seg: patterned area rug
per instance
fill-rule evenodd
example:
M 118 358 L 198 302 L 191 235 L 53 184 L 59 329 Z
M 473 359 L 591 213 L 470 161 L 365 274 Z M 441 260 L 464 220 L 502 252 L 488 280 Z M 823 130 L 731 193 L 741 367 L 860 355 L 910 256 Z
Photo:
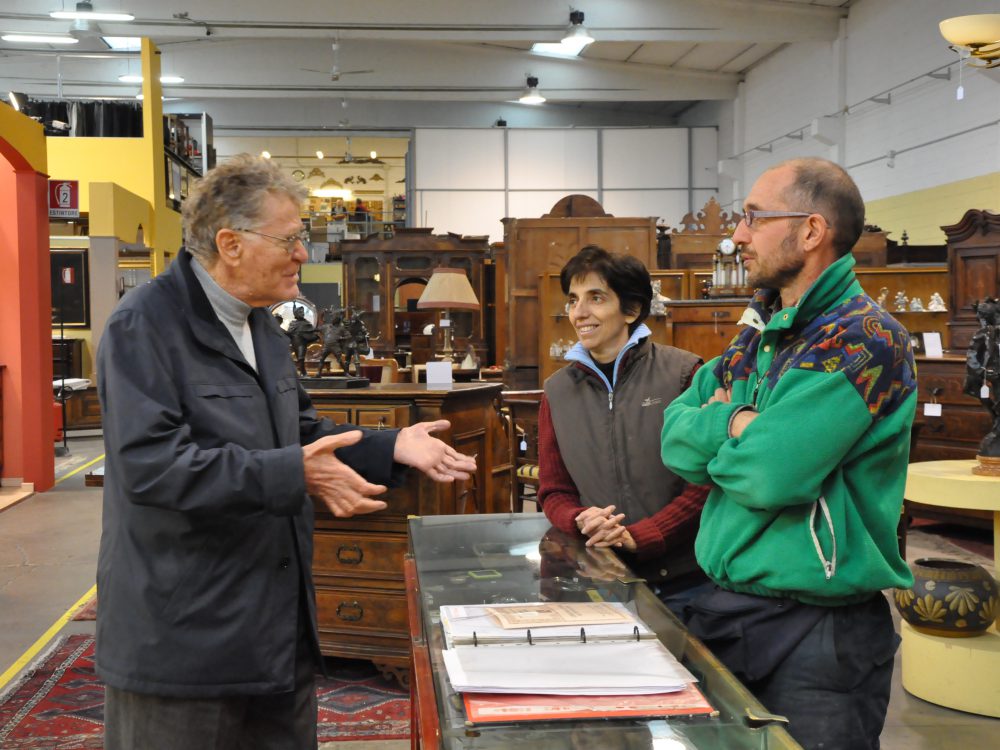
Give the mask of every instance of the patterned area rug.
M 99 750 L 103 743 L 103 711 L 104 689 L 93 671 L 94 638 L 87 635 L 73 635 L 58 642 L 38 658 L 26 677 L 0 694 L 0 749 L 9 750 Z M 409 697 L 405 691 L 384 679 L 370 663 L 348 660 L 336 660 L 331 669 L 337 676 L 330 679 L 319 678 L 318 690 L 319 716 L 319 738 L 321 743 L 363 740 L 384 740 L 407 739 L 409 729 Z

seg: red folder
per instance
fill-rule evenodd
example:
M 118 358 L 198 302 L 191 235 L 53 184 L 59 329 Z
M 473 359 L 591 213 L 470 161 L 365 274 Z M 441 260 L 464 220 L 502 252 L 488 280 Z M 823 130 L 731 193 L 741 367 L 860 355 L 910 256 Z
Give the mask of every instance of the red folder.
M 645 695 L 589 696 L 469 693 L 463 694 L 467 719 L 471 724 L 498 723 L 502 722 L 600 718 L 687 716 L 703 715 L 714 716 L 718 714 L 695 685 L 689 684 L 684 690 L 668 693 Z

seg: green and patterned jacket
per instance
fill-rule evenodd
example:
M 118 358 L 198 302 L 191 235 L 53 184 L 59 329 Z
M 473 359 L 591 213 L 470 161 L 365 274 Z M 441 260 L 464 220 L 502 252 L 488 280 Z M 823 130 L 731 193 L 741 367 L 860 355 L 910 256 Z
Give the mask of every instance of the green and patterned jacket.
M 740 321 L 747 324 L 722 355 L 698 370 L 692 386 L 665 410 L 661 444 L 663 463 L 688 482 L 714 485 L 704 509 L 695 548 L 699 565 L 724 589 L 759 595 L 789 597 L 806 603 L 833 606 L 864 600 L 883 588 L 910 586 L 911 573 L 899 554 L 895 533 L 900 514 L 916 400 L 916 377 L 908 332 L 864 293 L 853 272 L 854 258 L 849 254 L 829 266 L 794 307 L 779 309 L 777 290 L 758 290 Z M 728 437 L 729 422 L 735 411 L 750 404 L 760 413 L 738 438 Z M 732 403 L 705 403 L 720 386 L 731 390 Z

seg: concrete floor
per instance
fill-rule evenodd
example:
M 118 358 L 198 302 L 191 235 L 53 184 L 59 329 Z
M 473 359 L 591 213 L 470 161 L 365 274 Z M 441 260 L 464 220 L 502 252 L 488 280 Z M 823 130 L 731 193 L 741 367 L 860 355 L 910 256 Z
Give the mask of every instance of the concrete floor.
M 103 444 L 98 437 L 70 437 L 71 456 L 56 459 L 57 486 L 48 492 L 39 494 L 0 512 L 0 675 L 8 672 L 94 584 L 101 515 L 101 489 L 85 488 L 82 476 L 92 468 L 68 475 L 103 454 Z M 907 694 L 900 685 L 900 658 L 897 652 L 892 695 L 882 741 L 883 750 L 961 750 L 996 747 L 1000 733 L 1000 721 L 939 707 Z M 920 532 L 911 532 L 908 543 L 908 558 L 945 555 L 977 562 L 992 570 L 992 561 L 961 550 L 942 538 Z M 409 747 L 409 741 L 329 743 L 329 750 L 402 750 Z M 93 622 L 69 622 L 59 628 L 61 633 L 94 632 Z

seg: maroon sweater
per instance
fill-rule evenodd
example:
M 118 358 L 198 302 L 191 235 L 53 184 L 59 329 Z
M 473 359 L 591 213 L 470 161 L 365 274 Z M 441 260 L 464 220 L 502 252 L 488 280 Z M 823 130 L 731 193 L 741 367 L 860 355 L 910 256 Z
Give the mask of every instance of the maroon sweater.
M 585 509 L 580 503 L 580 494 L 562 459 L 547 400 L 543 394 L 538 417 L 539 433 L 538 437 L 539 465 L 546 468 L 540 474 L 538 496 L 542 510 L 552 525 L 566 533 L 581 536 L 574 519 Z M 708 486 L 685 484 L 683 491 L 652 516 L 627 525 L 627 529 L 637 545 L 635 555 L 640 560 L 654 559 L 665 554 L 669 544 L 693 540 L 697 533 L 701 512 L 710 489 Z M 589 369 L 580 367 L 590 374 Z M 698 367 L 691 374 L 692 379 Z

